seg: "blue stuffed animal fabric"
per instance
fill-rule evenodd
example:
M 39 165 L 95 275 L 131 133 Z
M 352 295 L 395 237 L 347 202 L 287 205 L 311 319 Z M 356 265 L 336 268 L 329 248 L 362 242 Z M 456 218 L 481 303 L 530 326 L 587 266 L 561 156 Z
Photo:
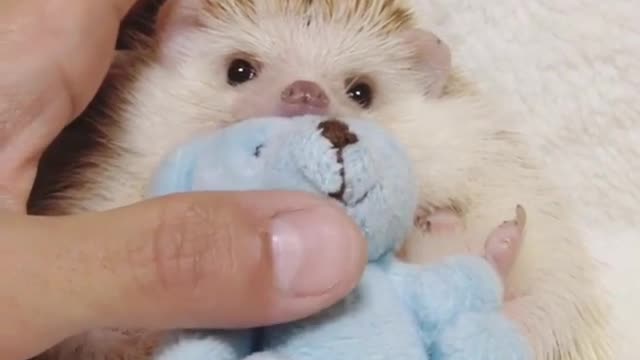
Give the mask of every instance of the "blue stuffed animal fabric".
M 187 333 L 155 355 L 157 360 L 235 360 L 239 359 L 322 360 L 521 360 L 533 358 L 527 342 L 502 312 L 503 282 L 490 262 L 479 256 L 452 257 L 440 263 L 427 266 L 409 265 L 395 260 L 394 253 L 412 227 L 416 208 L 417 190 L 410 162 L 403 149 L 388 133 L 371 121 L 353 119 L 337 120 L 315 116 L 296 118 L 266 118 L 247 120 L 196 138 L 178 147 L 160 167 L 151 185 L 150 196 L 159 196 L 176 192 L 218 190 L 297 190 L 326 195 L 339 201 L 362 230 L 368 242 L 368 263 L 360 283 L 347 298 L 323 312 L 303 320 L 257 330 L 218 331 Z M 261 348 L 254 347 L 258 339 Z

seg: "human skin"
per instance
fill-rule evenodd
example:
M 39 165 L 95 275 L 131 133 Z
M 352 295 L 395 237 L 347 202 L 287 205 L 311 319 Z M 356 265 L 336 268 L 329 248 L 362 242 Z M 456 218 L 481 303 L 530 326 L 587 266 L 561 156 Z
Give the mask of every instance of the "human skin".
M 93 328 L 108 327 L 142 328 L 156 330 L 179 328 L 228 328 L 263 325 L 298 319 L 328 307 L 346 295 L 357 283 L 366 262 L 366 245 L 356 227 L 337 205 L 307 194 L 282 192 L 200 193 L 175 195 L 146 201 L 110 211 L 57 217 L 37 217 L 26 214 L 26 204 L 42 152 L 67 124 L 83 111 L 97 91 L 112 59 L 121 21 L 136 4 L 134 0 L 5 0 L 0 3 L 0 148 L 0 316 L 0 352 L 5 360 L 22 360 L 39 353 L 65 338 Z M 286 286 L 277 283 L 275 269 L 291 272 L 295 280 Z

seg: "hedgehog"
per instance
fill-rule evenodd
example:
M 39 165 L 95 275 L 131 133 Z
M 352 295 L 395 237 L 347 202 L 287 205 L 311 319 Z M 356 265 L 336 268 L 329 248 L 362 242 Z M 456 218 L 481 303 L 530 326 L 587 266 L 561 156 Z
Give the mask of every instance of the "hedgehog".
M 222 128 L 247 118 L 263 116 L 297 116 L 307 114 L 374 119 L 393 132 L 406 147 L 416 167 L 420 190 L 414 231 L 399 256 L 409 262 L 427 262 L 459 251 L 480 252 L 484 236 L 492 226 L 510 216 L 515 203 L 524 205 L 528 212 L 527 239 L 507 281 L 507 312 L 521 327 L 541 360 L 608 359 L 605 331 L 607 315 L 595 277 L 596 265 L 570 223 L 564 198 L 529 154 L 522 134 L 514 130 L 510 119 L 452 67 L 451 50 L 436 34 L 420 25 L 410 0 L 166 0 L 153 20 L 152 32 L 131 34 L 132 48 L 118 54 L 99 92 L 87 109 L 59 135 L 43 156 L 28 206 L 30 214 L 57 215 L 112 209 L 142 200 L 151 174 L 168 150 L 204 129 Z M 74 358 L 146 360 L 149 346 L 122 345 L 102 351 L 105 336 L 92 334 L 71 338 L 44 355 L 53 360 Z

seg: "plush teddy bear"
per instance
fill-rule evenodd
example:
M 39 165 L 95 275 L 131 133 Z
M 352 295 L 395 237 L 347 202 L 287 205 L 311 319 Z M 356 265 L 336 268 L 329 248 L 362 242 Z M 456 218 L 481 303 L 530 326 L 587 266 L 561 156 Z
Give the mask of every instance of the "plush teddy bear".
M 316 315 L 299 321 L 259 329 L 181 333 L 177 340 L 164 347 L 156 356 L 155 360 L 234 360 L 238 359 L 339 360 L 520 360 L 532 358 L 529 346 L 514 324 L 502 313 L 503 277 L 519 246 L 525 219 L 524 209 L 518 207 L 516 220 L 502 223 L 488 236 L 485 256 L 457 256 L 429 266 L 401 263 L 393 255 L 412 227 L 416 207 L 417 191 L 410 162 L 399 144 L 385 131 L 372 121 L 353 119 L 338 120 L 319 116 L 305 116 L 298 118 L 266 118 L 247 120 L 200 136 L 176 148 L 160 167 L 150 187 L 150 196 L 158 196 L 177 192 L 217 190 L 297 190 L 321 194 L 339 201 L 362 231 L 368 242 L 368 263 L 359 284 L 343 301 Z

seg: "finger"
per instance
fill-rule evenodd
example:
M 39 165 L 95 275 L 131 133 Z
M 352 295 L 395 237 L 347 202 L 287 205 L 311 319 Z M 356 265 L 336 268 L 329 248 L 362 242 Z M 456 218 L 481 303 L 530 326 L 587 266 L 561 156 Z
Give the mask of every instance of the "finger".
M 0 4 L 0 53 L 12 56 L 0 56 L 0 135 L 0 162 L 3 166 L 3 172 L 0 176 L 0 185 L 11 186 L 16 193 L 9 196 L 24 198 L 30 189 L 35 172 L 35 166 L 43 150 L 71 120 L 84 110 L 95 94 L 107 71 L 113 56 L 119 23 L 136 1 L 132 0 L 88 1 L 84 0 L 51 0 L 47 1 L 31 0 L 9 0 Z M 21 184 L 22 188 L 16 189 L 14 184 Z
M 55 96 L 68 95 L 68 115 L 64 118 L 70 118 L 79 113 L 91 99 L 107 70 L 115 48 L 115 43 L 120 23 L 137 1 L 133 0 L 90 1 L 82 0 L 51 0 L 44 2 L 36 0 L 12 1 L 3 15 L 4 40 L 3 45 L 22 61 L 17 61 L 15 56 L 2 65 L 20 70 L 25 65 L 24 61 L 42 71 L 49 71 L 54 75 L 45 77 L 56 82 L 46 84 L 52 88 L 46 90 L 65 90 L 61 93 L 54 93 Z
M 269 324 L 292 320 L 309 315 L 337 301 L 355 286 L 366 263 L 366 246 L 358 229 L 338 206 L 308 195 L 296 193 L 247 192 L 179 195 L 150 201 L 114 211 L 58 220 L 58 226 L 50 235 L 57 243 L 50 242 L 48 258 L 58 259 L 57 263 L 63 277 L 69 272 L 72 286 L 66 293 L 86 298 L 87 313 L 98 314 L 88 326 L 114 326 L 155 328 L 242 327 Z
M 132 0 L 89 1 L 81 0 L 52 0 L 44 2 L 35 0 L 28 1 L 12 1 L 0 15 L 2 27 L 2 53 L 11 53 L 12 57 L 6 57 L 1 64 L 3 70 L 12 70 L 12 84 L 17 86 L 11 93 L 15 94 L 19 91 L 28 96 L 17 109 L 25 109 L 23 113 L 16 114 L 31 118 L 35 118 L 50 107 L 55 107 L 55 119 L 66 123 L 84 109 L 97 90 L 107 70 L 113 56 L 118 31 L 121 21 L 137 1 Z M 1 90 L 7 92 L 14 87 L 2 86 Z M 34 80 L 36 87 L 31 84 L 28 80 Z M 33 70 L 37 73 L 30 76 Z

